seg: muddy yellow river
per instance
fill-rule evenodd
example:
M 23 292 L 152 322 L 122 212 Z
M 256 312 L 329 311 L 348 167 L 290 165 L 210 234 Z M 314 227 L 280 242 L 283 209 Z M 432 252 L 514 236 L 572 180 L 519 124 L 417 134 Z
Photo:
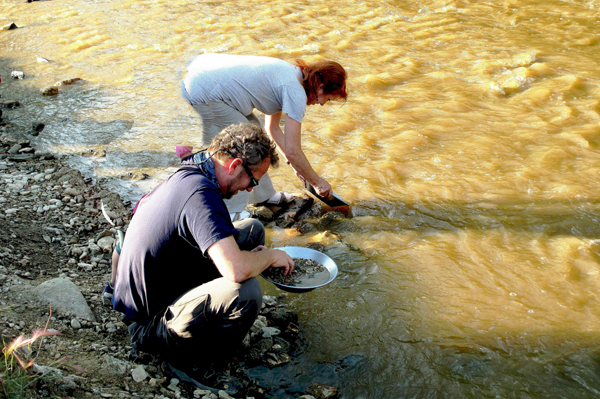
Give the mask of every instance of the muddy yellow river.
M 20 29 L 0 32 L 1 96 L 22 101 L 21 113 L 5 113 L 20 123 L 45 122 L 46 128 L 37 139 L 38 145 L 72 156 L 70 163 L 93 178 L 110 178 L 115 189 L 133 200 L 176 168 L 175 145 L 200 147 L 197 117 L 179 95 L 179 74 L 197 53 L 212 52 L 273 56 L 288 60 L 326 58 L 340 62 L 350 74 L 348 102 L 309 107 L 303 126 L 303 147 L 313 165 L 353 207 L 352 218 L 331 226 L 334 235 L 312 234 L 300 236 L 279 230 L 269 231 L 269 245 L 278 246 L 323 242 L 341 271 L 337 279 L 325 288 L 288 296 L 310 344 L 304 357 L 319 366 L 293 365 L 278 372 L 259 370 L 255 374 L 275 384 L 298 386 L 316 379 L 341 387 L 342 398 L 542 398 L 600 397 L 600 187 L 600 0 L 398 1 L 318 1 L 60 0 L 48 1 L 0 0 L 0 26 L 14 22 Z M 301 186 L 290 168 L 282 167 L 271 174 L 277 189 L 300 192 Z M 75 76 L 85 81 L 61 88 L 58 97 L 42 97 L 39 89 Z M 131 172 L 148 174 L 153 178 L 139 182 L 119 178 Z M 12 70 L 24 71 L 25 80 L 9 79 Z M 272 286 L 264 284 L 266 293 L 277 294 Z

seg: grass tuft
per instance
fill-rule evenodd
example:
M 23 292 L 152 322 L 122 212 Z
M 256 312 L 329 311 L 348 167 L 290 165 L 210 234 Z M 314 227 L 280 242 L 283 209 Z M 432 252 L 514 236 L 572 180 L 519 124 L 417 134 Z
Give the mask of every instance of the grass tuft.
M 13 339 L 7 346 L 3 341 L 2 355 L 3 353 L 3 361 L 0 365 L 0 383 L 2 392 L 7 399 L 15 399 L 24 398 L 27 389 L 35 382 L 44 376 L 36 375 L 29 370 L 34 364 L 43 342 L 43 338 L 47 336 L 60 335 L 60 332 L 48 328 L 51 314 L 51 309 L 50 314 L 44 328 L 35 329 L 29 337 L 21 335 Z M 33 351 L 32 346 L 38 342 L 37 350 Z

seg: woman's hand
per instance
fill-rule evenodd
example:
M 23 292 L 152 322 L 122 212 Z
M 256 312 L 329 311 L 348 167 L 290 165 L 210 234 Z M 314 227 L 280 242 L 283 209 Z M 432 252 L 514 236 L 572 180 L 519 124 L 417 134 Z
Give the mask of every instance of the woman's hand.
M 326 180 L 319 177 L 319 179 L 316 184 L 312 184 L 319 196 L 326 198 L 329 198 L 333 196 L 333 191 L 331 186 Z

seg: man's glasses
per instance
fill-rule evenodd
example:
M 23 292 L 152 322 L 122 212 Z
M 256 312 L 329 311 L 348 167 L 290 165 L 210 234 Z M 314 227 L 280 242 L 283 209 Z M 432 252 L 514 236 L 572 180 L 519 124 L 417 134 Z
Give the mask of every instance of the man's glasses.
M 217 151 L 222 151 L 226 153 L 232 157 L 233 158 L 237 158 L 241 160 L 242 161 L 242 165 L 245 171 L 249 177 L 250 179 L 250 183 L 247 188 L 252 188 L 258 185 L 259 181 L 255 179 L 255 178 L 251 170 L 247 164 L 243 159 L 236 156 L 229 151 L 221 149 Z
M 250 179 L 250 183 L 248 186 L 248 188 L 252 188 L 258 185 L 259 183 L 255 178 L 251 170 L 244 160 L 240 158 L 241 162 L 242 160 L 242 165 L 244 168 Z

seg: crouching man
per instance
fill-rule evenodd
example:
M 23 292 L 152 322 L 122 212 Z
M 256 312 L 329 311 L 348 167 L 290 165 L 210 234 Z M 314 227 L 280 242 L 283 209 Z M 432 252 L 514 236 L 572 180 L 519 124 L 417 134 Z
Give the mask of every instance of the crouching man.
M 240 191 L 251 191 L 271 165 L 276 167 L 279 159 L 275 145 L 259 127 L 251 124 L 239 124 L 228 127 L 216 136 L 207 150 L 197 153 L 181 168 L 144 197 L 128 228 L 120 258 L 113 299 L 114 307 L 133 322 L 128 326 L 133 349 L 164 356 L 169 363 L 178 365 L 195 364 L 223 353 L 241 343 L 258 315 L 262 302 L 262 292 L 256 277 L 268 267 L 282 267 L 288 275 L 295 265 L 289 255 L 282 251 L 264 247 L 265 234 L 263 225 L 255 219 L 246 219 L 232 223 L 223 199 L 231 197 Z

